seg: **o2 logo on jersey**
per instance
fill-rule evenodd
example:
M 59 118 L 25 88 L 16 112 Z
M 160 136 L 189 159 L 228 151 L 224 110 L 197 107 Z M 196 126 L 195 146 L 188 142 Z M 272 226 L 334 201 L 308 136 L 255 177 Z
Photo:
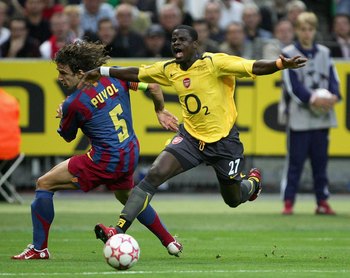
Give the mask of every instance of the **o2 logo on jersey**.
M 191 82 L 190 78 L 185 78 L 183 81 L 183 83 L 184 87 L 189 88 L 191 84 Z

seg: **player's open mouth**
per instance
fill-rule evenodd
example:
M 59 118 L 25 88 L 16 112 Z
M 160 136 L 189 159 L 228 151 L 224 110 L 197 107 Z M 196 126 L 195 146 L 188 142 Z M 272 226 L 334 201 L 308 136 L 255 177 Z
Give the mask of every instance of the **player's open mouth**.
M 181 49 L 177 48 L 174 49 L 175 58 L 182 58 L 183 57 L 183 53 Z

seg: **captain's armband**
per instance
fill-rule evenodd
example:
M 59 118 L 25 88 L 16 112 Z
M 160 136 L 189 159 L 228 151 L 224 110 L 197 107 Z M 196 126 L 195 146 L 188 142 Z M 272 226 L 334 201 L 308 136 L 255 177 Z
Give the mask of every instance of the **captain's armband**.
M 148 83 L 140 82 L 138 84 L 138 90 L 145 91 L 148 89 Z

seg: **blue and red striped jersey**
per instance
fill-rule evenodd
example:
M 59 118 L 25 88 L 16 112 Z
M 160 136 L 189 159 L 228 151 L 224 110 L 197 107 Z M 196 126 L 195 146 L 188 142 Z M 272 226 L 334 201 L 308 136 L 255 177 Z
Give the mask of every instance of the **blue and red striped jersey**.
M 91 145 L 91 149 L 87 155 L 96 163 L 101 165 L 102 169 L 112 172 L 117 170 L 125 172 L 131 167 L 135 167 L 138 161 L 139 155 L 139 145 L 133 128 L 131 107 L 129 89 L 137 89 L 137 83 L 123 81 L 118 79 L 106 77 L 102 77 L 99 82 L 90 88 L 81 90 L 77 90 L 67 97 L 62 106 L 62 117 L 58 132 L 65 140 L 69 142 L 75 139 L 79 127 L 85 135 L 89 138 Z

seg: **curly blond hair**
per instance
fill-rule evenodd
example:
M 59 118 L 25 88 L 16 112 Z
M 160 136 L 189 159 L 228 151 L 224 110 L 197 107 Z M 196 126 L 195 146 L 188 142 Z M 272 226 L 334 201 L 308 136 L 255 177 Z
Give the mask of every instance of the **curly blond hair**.
M 53 60 L 57 64 L 61 64 L 69 66 L 73 73 L 77 73 L 80 69 L 85 72 L 101 66 L 104 64 L 106 64 L 110 57 L 105 49 L 103 44 L 99 42 L 90 42 L 83 40 L 78 40 L 74 42 L 66 45 L 58 51 L 56 55 Z

